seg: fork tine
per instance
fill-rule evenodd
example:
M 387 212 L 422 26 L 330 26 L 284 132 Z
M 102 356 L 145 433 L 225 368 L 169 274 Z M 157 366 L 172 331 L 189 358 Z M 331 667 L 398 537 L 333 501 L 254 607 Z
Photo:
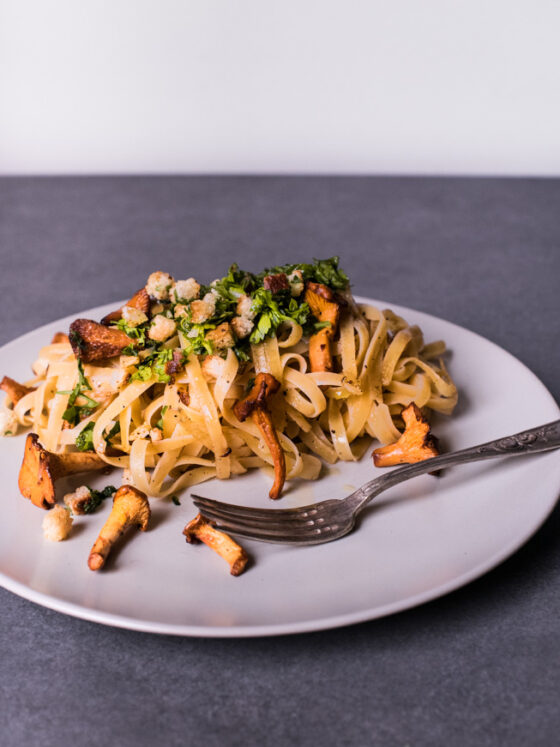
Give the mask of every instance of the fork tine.
M 261 541 L 305 545 L 318 544 L 334 540 L 351 531 L 353 524 L 352 516 L 341 515 L 339 509 L 341 502 L 334 500 L 327 501 L 294 509 L 254 509 L 220 502 L 215 500 L 192 495 L 194 504 L 205 518 L 215 523 L 218 529 Z M 336 507 L 335 515 L 331 511 Z
M 310 517 L 316 514 L 317 510 L 315 506 L 307 506 L 291 509 L 264 509 L 252 508 L 230 504 L 200 496 L 191 493 L 194 504 L 201 509 L 218 509 L 226 513 L 240 517 L 245 516 L 250 519 L 259 518 L 270 520 L 275 517 L 284 519 L 299 518 L 306 514 Z
M 318 544 L 329 541 L 335 537 L 334 533 L 323 532 L 319 534 L 319 530 L 313 530 L 308 526 L 304 532 L 295 532 L 289 528 L 287 534 L 285 528 L 279 527 L 275 529 L 268 528 L 266 531 L 261 529 L 213 518 L 210 514 L 203 510 L 201 512 L 204 517 L 211 520 L 216 523 L 216 527 L 223 531 L 246 537 L 253 540 L 285 544 L 303 545 Z
M 237 517 L 233 515 L 223 513 L 218 510 L 207 508 L 201 508 L 200 511 L 203 516 L 208 519 L 219 524 L 226 531 L 238 531 L 242 530 L 247 532 L 258 533 L 269 536 L 274 536 L 278 534 L 289 534 L 293 536 L 307 536 L 314 535 L 321 526 L 316 526 L 312 523 L 304 523 L 300 524 L 292 522 L 288 523 L 281 521 L 251 520 L 245 517 Z
M 279 534 L 274 536 L 261 534 L 257 532 L 248 530 L 240 530 L 221 525 L 216 527 L 222 531 L 237 535 L 252 540 L 268 543 L 276 543 L 285 545 L 304 546 L 323 543 L 329 541 L 329 538 L 313 539 L 307 536 L 303 537 L 296 537 L 292 534 L 286 535 Z

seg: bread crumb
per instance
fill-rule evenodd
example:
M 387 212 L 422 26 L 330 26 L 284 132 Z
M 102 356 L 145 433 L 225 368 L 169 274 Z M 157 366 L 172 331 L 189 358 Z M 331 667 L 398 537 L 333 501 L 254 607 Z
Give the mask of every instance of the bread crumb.
M 121 314 L 123 319 L 130 327 L 135 327 L 148 321 L 147 315 L 140 310 L 136 308 L 129 306 L 123 306 Z
M 191 318 L 193 324 L 200 324 L 205 322 L 215 314 L 216 308 L 216 301 L 218 297 L 217 292 L 213 290 L 208 293 L 200 300 L 196 300 L 191 303 Z
M 194 278 L 190 278 L 185 280 L 176 281 L 171 290 L 170 295 L 173 300 L 177 301 L 181 300 L 186 301 L 190 301 L 198 298 L 200 290 L 200 285 Z
M 174 282 L 173 278 L 170 274 L 160 271 L 156 271 L 149 276 L 145 287 L 147 292 L 150 297 L 159 301 L 169 300 L 169 292 Z
M 256 315 L 252 308 L 252 304 L 253 302 L 250 296 L 246 295 L 243 295 L 239 297 L 237 304 L 236 309 L 238 315 L 247 319 L 252 320 L 254 319 Z
M 221 350 L 233 347 L 235 343 L 230 326 L 228 322 L 224 322 L 214 329 L 206 334 L 206 340 L 209 340 L 216 349 Z
M 69 536 L 73 522 L 73 518 L 69 510 L 60 506 L 56 506 L 48 512 L 43 521 L 42 525 L 44 538 L 50 541 L 57 542 L 65 540 Z
M 176 330 L 176 324 L 172 319 L 168 319 L 166 316 L 158 315 L 153 320 L 148 333 L 148 337 L 154 341 L 163 342 L 174 334 Z
M 0 436 L 11 436 L 17 434 L 18 424 L 17 417 L 13 411 L 6 408 L 1 410 L 0 411 Z
M 250 334 L 254 326 L 254 322 L 246 317 L 240 316 L 236 316 L 231 321 L 231 326 L 235 334 L 238 339 L 242 339 Z
M 63 501 L 73 514 L 84 514 L 83 506 L 91 497 L 91 492 L 88 486 L 82 485 L 73 492 L 65 495 Z

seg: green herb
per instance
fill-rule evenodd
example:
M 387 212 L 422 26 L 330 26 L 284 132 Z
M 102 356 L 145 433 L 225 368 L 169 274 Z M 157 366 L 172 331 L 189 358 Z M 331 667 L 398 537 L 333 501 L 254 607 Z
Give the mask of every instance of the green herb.
M 289 298 L 273 296 L 271 292 L 260 287 L 252 295 L 252 309 L 256 313 L 255 326 L 250 336 L 250 343 L 260 343 L 268 336 L 274 336 L 277 332 L 279 326 L 285 321 L 294 321 L 304 326 L 310 313 L 310 309 L 306 303 L 298 304 L 295 298 Z
M 88 486 L 90 493 L 90 498 L 82 504 L 82 509 L 85 514 L 94 513 L 101 504 L 103 500 L 112 496 L 118 490 L 113 486 L 106 486 L 102 491 L 95 490 Z
M 171 498 L 174 505 L 178 506 L 182 505 L 181 504 L 177 496 L 175 495 L 171 496 Z
M 147 362 L 138 366 L 136 372 L 133 373 L 130 378 L 130 381 L 139 380 L 143 381 L 147 381 L 151 379 L 153 375 L 152 369 L 151 362 Z
M 93 432 L 95 426 L 95 422 L 89 422 L 78 435 L 75 441 L 75 445 L 79 451 L 94 451 Z M 110 431 L 104 437 L 107 444 L 109 444 L 112 438 L 120 432 L 120 424 L 117 420 L 113 425 Z
M 329 321 L 325 321 L 321 322 L 315 322 L 313 325 L 314 331 L 318 331 L 325 328 L 331 328 L 332 326 L 331 322 Z
M 125 350 L 132 348 L 133 352 L 138 347 L 144 347 L 146 343 L 146 336 L 148 329 L 146 325 L 130 326 L 124 319 L 120 319 L 112 325 L 122 331 L 128 336 L 137 341 L 135 345 L 128 346 Z
M 211 323 L 197 324 L 190 323 L 187 318 L 183 318 L 179 326 L 183 336 L 183 353 L 185 358 L 192 354 L 195 355 L 213 354 L 213 346 L 211 341 L 207 340 L 205 336 L 206 332 L 216 328 L 216 325 Z
M 143 363 L 138 366 L 136 372 L 133 373 L 130 379 L 132 381 L 136 380 L 147 381 L 154 377 L 157 382 L 168 383 L 171 377 L 166 372 L 165 368 L 167 363 L 173 359 L 173 349 L 162 349 L 162 350 L 153 352 L 144 359 Z
M 164 349 L 156 354 L 153 364 L 153 370 L 156 377 L 159 382 L 164 382 L 166 383 L 170 381 L 170 377 L 166 372 L 166 364 L 173 359 L 173 349 Z
M 109 432 L 104 436 L 106 443 L 109 444 L 112 439 L 117 435 L 119 434 L 121 430 L 119 421 L 116 421 L 113 425 Z
M 233 350 L 239 361 L 243 362 L 251 360 L 250 345 L 261 343 L 264 339 L 278 335 L 279 327 L 286 322 L 294 321 L 302 326 L 306 336 L 328 326 L 328 322 L 318 323 L 312 316 L 304 297 L 293 298 L 289 289 L 283 289 L 274 294 L 263 287 L 265 275 L 283 273 L 287 275 L 299 270 L 304 281 L 312 281 L 321 283 L 336 291 L 348 287 L 348 277 L 339 267 L 339 257 L 331 257 L 330 259 L 316 260 L 312 263 L 290 264 L 269 268 L 257 275 L 240 269 L 237 264 L 232 264 L 226 276 L 200 288 L 200 298 L 213 290 L 215 297 L 215 310 L 213 316 L 201 324 L 193 324 L 190 304 L 178 323 L 185 359 L 192 355 L 210 355 L 216 352 L 211 342 L 207 338 L 207 333 L 223 322 L 230 322 L 237 314 L 237 304 L 240 297 L 247 294 L 250 298 L 252 310 L 255 314 L 253 330 L 249 336 L 236 341 Z M 149 370 L 140 368 L 133 378 L 149 379 L 152 372 L 152 365 Z
M 77 331 L 73 330 L 69 332 L 69 340 L 74 350 L 78 349 L 78 357 L 85 347 L 85 342 L 81 335 Z
M 163 430 L 163 418 L 165 414 L 168 409 L 168 405 L 164 405 L 161 409 L 160 417 L 155 426 L 161 430 Z
M 339 267 L 339 257 L 335 256 L 322 260 L 314 259 L 314 263 L 287 264 L 266 269 L 256 277 L 262 281 L 265 275 L 282 273 L 289 275 L 297 269 L 303 274 L 303 279 L 324 284 L 333 289 L 338 290 L 342 290 L 348 286 L 349 280 L 347 276 Z
M 69 395 L 67 407 L 62 416 L 64 420 L 74 425 L 78 423 L 93 412 L 99 403 L 83 393 L 92 389 L 91 386 L 84 374 L 82 362 L 78 358 L 78 382 L 72 391 L 58 391 L 57 394 Z M 79 398 L 85 400 L 86 404 L 82 405 L 75 404 Z
M 339 257 L 335 256 L 329 259 L 321 260 L 314 259 L 315 265 L 312 267 L 315 274 L 316 281 L 324 284 L 331 288 L 339 290 L 346 288 L 349 283 L 348 276 L 338 267 L 339 263 Z
M 234 262 L 230 267 L 226 276 L 212 283 L 211 288 L 215 289 L 225 298 L 236 302 L 241 295 L 249 294 L 256 284 L 255 276 L 251 273 L 239 269 L 238 265 Z
M 86 451 L 94 451 L 93 436 L 93 431 L 95 424 L 94 422 L 89 422 L 82 430 L 78 435 L 75 441 L 75 445 L 78 450 L 83 452 Z
M 242 345 L 243 344 L 238 344 L 233 347 L 234 352 L 240 362 L 246 362 L 252 359 L 249 353 Z

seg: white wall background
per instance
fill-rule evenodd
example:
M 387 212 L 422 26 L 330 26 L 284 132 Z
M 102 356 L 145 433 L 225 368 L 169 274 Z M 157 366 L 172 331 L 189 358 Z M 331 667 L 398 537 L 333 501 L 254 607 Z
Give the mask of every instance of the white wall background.
M 319 172 L 560 174 L 560 0 L 214 0 L 0 0 L 0 173 L 179 172 Z

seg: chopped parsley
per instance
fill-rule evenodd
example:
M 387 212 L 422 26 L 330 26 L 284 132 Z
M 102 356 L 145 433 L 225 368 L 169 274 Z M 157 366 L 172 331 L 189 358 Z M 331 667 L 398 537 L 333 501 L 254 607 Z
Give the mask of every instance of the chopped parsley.
M 255 319 L 255 326 L 249 338 L 251 343 L 260 343 L 267 337 L 275 336 L 279 327 L 283 322 L 292 320 L 304 326 L 310 313 L 309 306 L 304 302 L 299 304 L 296 299 L 291 297 L 288 290 L 274 295 L 268 290 L 260 287 L 252 295 L 252 309 L 257 315 Z
M 231 265 L 226 275 L 200 288 L 197 301 L 201 301 L 209 293 L 213 294 L 212 315 L 201 323 L 194 323 L 191 302 L 173 296 L 171 300 L 159 302 L 164 306 L 159 313 L 176 321 L 184 363 L 192 355 L 203 356 L 217 354 L 225 357 L 228 350 L 217 341 L 213 343 L 210 333 L 225 322 L 229 323 L 238 316 L 237 308 L 239 299 L 246 296 L 250 297 L 253 327 L 246 336 L 236 339 L 232 349 L 240 362 L 251 360 L 251 345 L 281 334 L 283 324 L 293 321 L 301 325 L 306 337 L 327 326 L 329 322 L 319 322 L 313 316 L 305 298 L 302 280 L 321 283 L 338 292 L 348 287 L 348 277 L 339 266 L 339 258 L 335 256 L 328 259 L 315 260 L 311 263 L 293 263 L 268 268 L 257 274 L 243 270 L 235 263 Z M 155 342 L 148 337 L 151 321 L 132 327 L 122 318 L 113 325 L 127 334 L 134 341 L 122 351 L 124 355 L 139 356 L 141 360 L 133 371 L 130 380 L 165 383 L 171 381 L 171 374 L 167 373 L 167 363 L 173 359 L 173 350 L 164 346 L 168 343 Z M 265 276 L 281 273 L 288 277 L 292 287 L 286 288 L 280 283 L 276 293 L 264 287 Z M 75 406 L 75 397 L 69 404 L 68 418 L 79 419 L 89 412 L 87 408 L 96 405 L 92 400 L 81 402 L 80 412 L 70 409 Z M 176 319 L 175 312 L 178 305 L 182 307 L 180 315 Z M 300 277 L 295 279 L 290 277 L 294 272 Z M 249 322 L 245 315 L 244 322 Z
M 264 287 L 264 279 L 267 275 L 283 273 L 288 277 L 297 270 L 304 281 L 319 282 L 334 290 L 340 290 L 348 286 L 348 277 L 339 267 L 339 257 L 322 260 L 316 260 L 312 263 L 290 264 L 268 268 L 257 275 L 240 269 L 237 264 L 232 264 L 226 276 L 200 288 L 200 299 L 213 290 L 215 297 L 215 310 L 211 317 L 201 324 L 193 324 L 190 308 L 182 315 L 178 324 L 185 358 L 192 354 L 196 355 L 225 354 L 223 350 L 215 350 L 211 340 L 207 339 L 207 334 L 224 322 L 230 322 L 237 314 L 237 305 L 241 296 L 249 296 L 251 300 L 251 310 L 254 314 L 252 330 L 249 335 L 236 341 L 233 350 L 241 363 L 250 360 L 250 345 L 260 343 L 268 337 L 277 336 L 283 323 L 293 321 L 301 325 L 307 336 L 329 325 L 314 319 L 302 291 L 294 298 L 290 288 L 282 288 L 275 292 Z
M 155 350 L 146 357 L 131 376 L 131 381 L 138 380 L 147 381 L 154 377 L 157 382 L 166 383 L 170 382 L 170 375 L 166 373 L 166 364 L 173 359 L 173 350 L 169 348 L 164 348 L 159 351 Z
M 78 358 L 78 382 L 72 391 L 58 391 L 57 394 L 69 395 L 67 407 L 62 416 L 63 420 L 68 421 L 72 426 L 76 425 L 82 420 L 92 414 L 98 405 L 98 402 L 86 395 L 84 391 L 91 391 L 91 386 L 84 373 L 82 362 Z M 78 399 L 85 401 L 85 404 L 77 404 Z
M 112 325 L 122 331 L 128 336 L 137 341 L 136 346 L 143 348 L 146 342 L 146 337 L 148 329 L 148 325 L 146 324 L 135 326 L 129 325 L 124 319 L 120 319 Z M 134 346 L 128 346 L 131 347 L 136 347 Z
M 213 323 L 196 324 L 192 324 L 187 317 L 183 317 L 179 324 L 179 328 L 182 333 L 183 339 L 183 353 L 186 358 L 192 354 L 197 355 L 212 354 L 214 349 L 210 340 L 206 340 L 205 333 L 216 328 L 217 324 Z
M 78 435 L 75 441 L 76 448 L 80 451 L 94 451 L 93 436 L 93 431 L 95 424 L 94 422 L 89 422 L 82 430 Z
M 335 256 L 322 260 L 315 259 L 313 264 L 306 263 L 294 264 L 288 264 L 265 269 L 257 278 L 262 279 L 265 275 L 272 274 L 284 273 L 288 275 L 297 270 L 301 272 L 305 281 L 317 282 L 325 285 L 334 290 L 342 290 L 348 287 L 349 283 L 348 277 L 339 267 L 339 257 Z
M 94 513 L 104 500 L 113 496 L 117 489 L 113 486 L 107 486 L 100 491 L 87 486 L 90 492 L 90 498 L 82 504 L 82 509 L 85 514 Z
M 313 328 L 315 332 L 320 330 L 324 328 L 328 328 L 332 327 L 332 325 L 330 321 L 324 321 L 322 322 L 316 322 L 313 324 Z
M 168 405 L 164 405 L 163 407 L 162 405 L 160 417 L 155 426 L 161 430 L 163 430 L 163 418 L 165 414 L 168 409 Z
M 69 340 L 73 348 L 73 349 L 77 349 L 79 354 L 84 350 L 85 344 L 83 339 L 81 335 L 75 330 L 71 330 L 69 333 Z
M 95 422 L 89 422 L 78 435 L 75 441 L 76 448 L 80 451 L 94 451 L 93 432 L 95 426 Z M 108 445 L 114 437 L 120 433 L 120 424 L 117 420 L 113 425 L 109 432 L 103 437 Z
M 104 436 L 106 443 L 109 444 L 114 437 L 119 434 L 121 430 L 119 421 L 116 421 L 113 425 L 109 432 Z

